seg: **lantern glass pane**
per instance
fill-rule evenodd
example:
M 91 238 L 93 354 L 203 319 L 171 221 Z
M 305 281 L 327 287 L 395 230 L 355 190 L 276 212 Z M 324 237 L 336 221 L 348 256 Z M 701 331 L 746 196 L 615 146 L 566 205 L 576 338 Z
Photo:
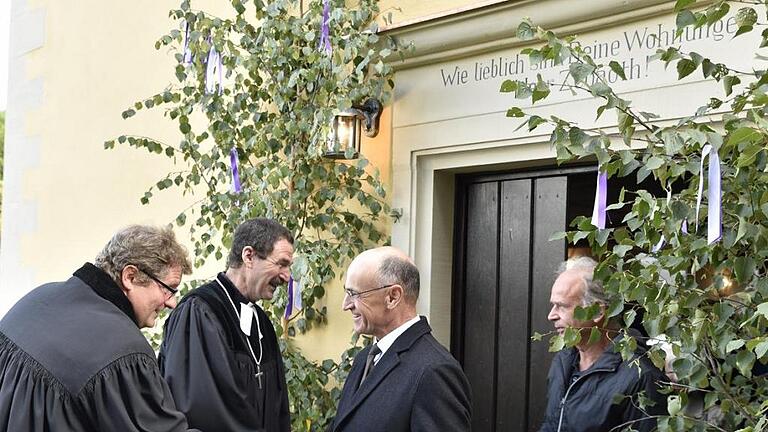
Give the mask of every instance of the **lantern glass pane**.
M 359 151 L 361 136 L 361 120 L 353 113 L 342 112 L 335 116 L 332 125 L 328 138 L 325 156 L 330 158 L 343 159 L 356 158 Z

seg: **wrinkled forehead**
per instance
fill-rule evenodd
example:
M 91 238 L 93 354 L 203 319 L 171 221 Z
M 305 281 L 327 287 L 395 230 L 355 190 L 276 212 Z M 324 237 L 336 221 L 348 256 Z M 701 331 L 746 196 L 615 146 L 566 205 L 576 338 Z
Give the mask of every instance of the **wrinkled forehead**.
M 272 251 L 270 255 L 281 258 L 291 259 L 294 252 L 294 248 L 292 244 L 285 239 L 280 239 L 274 243 Z
M 575 298 L 579 299 L 583 297 L 585 286 L 585 277 L 589 274 L 583 270 L 577 269 L 566 270 L 566 271 L 559 275 L 552 287 L 552 297 L 567 298 Z

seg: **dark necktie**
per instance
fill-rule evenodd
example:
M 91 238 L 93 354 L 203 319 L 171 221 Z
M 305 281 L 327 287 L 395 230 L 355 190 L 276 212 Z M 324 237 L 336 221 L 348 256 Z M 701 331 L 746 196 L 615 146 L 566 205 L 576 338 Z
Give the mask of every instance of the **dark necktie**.
M 373 344 L 368 354 L 367 354 L 365 366 L 362 377 L 360 383 L 362 384 L 374 366 L 374 360 L 375 356 L 382 352 L 381 351 L 376 344 Z

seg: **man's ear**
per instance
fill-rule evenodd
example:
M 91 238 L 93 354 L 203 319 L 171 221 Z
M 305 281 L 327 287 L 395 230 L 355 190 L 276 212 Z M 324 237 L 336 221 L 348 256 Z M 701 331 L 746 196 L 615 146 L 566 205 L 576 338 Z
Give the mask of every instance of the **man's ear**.
M 395 284 L 390 288 L 386 298 L 386 304 L 388 309 L 393 309 L 398 306 L 403 299 L 404 295 L 404 291 L 401 285 Z
M 604 304 L 600 303 L 599 306 L 600 311 L 598 315 L 593 319 L 593 322 L 599 327 L 603 328 L 607 326 L 607 317 L 606 319 L 607 306 Z
M 256 256 L 255 254 L 255 250 L 250 246 L 246 246 L 242 249 L 241 254 L 241 256 L 242 262 L 248 266 L 250 266 Z
M 134 281 L 138 273 L 138 269 L 133 265 L 129 265 L 124 267 L 121 273 L 121 280 L 122 290 L 126 292 L 130 291 L 137 285 Z

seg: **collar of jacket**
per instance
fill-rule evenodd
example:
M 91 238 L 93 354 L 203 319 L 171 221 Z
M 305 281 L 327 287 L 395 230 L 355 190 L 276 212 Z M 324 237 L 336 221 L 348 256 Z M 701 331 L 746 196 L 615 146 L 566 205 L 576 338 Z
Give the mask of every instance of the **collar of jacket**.
M 428 323 L 426 317 L 420 316 L 420 320 L 413 325 L 397 338 L 388 351 L 391 351 L 395 353 L 400 353 L 409 350 L 414 343 L 424 334 L 431 332 L 431 328 Z
M 112 278 L 105 272 L 91 263 L 86 263 L 72 274 L 80 279 L 101 297 L 115 305 L 139 327 L 133 308 L 129 300 L 122 290 Z
M 587 373 L 593 370 L 617 370 L 623 361 L 621 354 L 622 353 L 614 351 L 615 343 L 625 335 L 623 333 L 616 336 L 611 343 L 607 346 L 602 354 L 590 368 L 582 372 Z M 578 356 L 578 349 L 574 347 L 567 350 L 561 360 L 561 367 L 566 371 L 570 369 L 572 364 L 576 361 L 575 357 Z M 633 331 L 628 334 L 633 337 L 638 336 Z M 640 345 L 637 350 L 641 350 Z M 636 353 L 633 357 L 637 357 Z
M 220 272 L 216 277 L 226 289 L 235 305 L 239 309 L 239 304 L 242 303 L 249 304 L 251 303 L 238 289 L 234 284 L 227 276 L 225 272 Z M 225 298 L 225 303 L 229 303 Z

